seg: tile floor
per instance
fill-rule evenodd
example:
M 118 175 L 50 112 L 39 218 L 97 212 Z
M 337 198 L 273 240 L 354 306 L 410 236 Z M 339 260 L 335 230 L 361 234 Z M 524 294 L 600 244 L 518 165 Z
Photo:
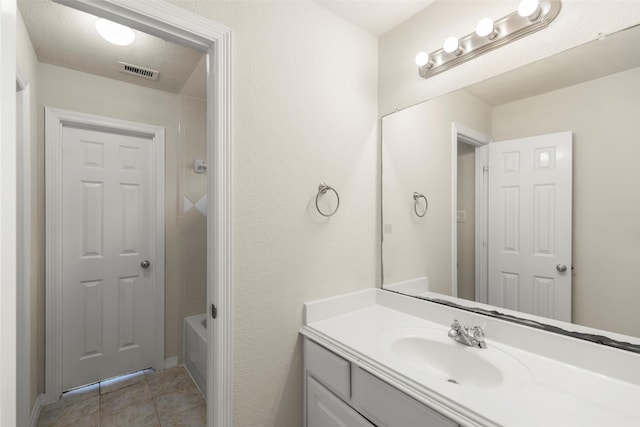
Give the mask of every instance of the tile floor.
M 156 373 L 150 370 L 142 371 L 66 393 L 59 401 L 43 408 L 38 423 L 38 427 L 153 427 L 206 427 L 206 402 L 183 365 Z

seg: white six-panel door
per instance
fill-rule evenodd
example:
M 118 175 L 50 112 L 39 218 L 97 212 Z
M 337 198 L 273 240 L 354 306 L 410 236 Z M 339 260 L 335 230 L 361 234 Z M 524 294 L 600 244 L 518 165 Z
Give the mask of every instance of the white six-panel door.
M 563 132 L 527 138 L 493 143 L 489 147 L 489 279 L 488 300 L 489 304 L 565 321 L 571 321 L 571 250 L 572 210 L 572 132 Z
M 64 390 L 152 366 L 154 354 L 154 303 L 151 270 L 155 265 L 145 268 L 140 264 L 152 254 L 153 230 L 151 138 L 64 126 L 63 130 L 62 189 L 63 206 L 62 211 L 62 356 L 63 360 L 62 385 Z

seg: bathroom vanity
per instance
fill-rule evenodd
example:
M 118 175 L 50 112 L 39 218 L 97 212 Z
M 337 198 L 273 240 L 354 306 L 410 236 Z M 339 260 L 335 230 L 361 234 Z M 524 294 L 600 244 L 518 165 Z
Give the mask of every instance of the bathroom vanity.
M 590 426 L 640 426 L 640 354 L 544 331 L 462 310 L 377 289 L 371 289 L 305 304 L 305 324 L 300 332 L 304 336 L 305 426 L 310 427 L 351 426 L 405 427 L 422 426 Z M 448 336 L 455 319 L 469 328 L 481 326 L 486 349 L 465 345 Z
M 388 383 L 360 368 L 356 363 L 352 363 L 310 340 L 305 338 L 304 349 L 305 355 L 308 427 L 326 427 L 334 425 L 345 426 L 404 426 L 408 427 L 419 426 L 448 427 L 458 426 L 457 423 L 443 416 L 436 411 L 405 394 Z

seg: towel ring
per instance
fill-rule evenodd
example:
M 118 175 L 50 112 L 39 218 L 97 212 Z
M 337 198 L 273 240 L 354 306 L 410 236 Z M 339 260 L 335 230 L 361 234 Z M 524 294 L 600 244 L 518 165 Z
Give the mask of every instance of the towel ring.
M 419 217 L 424 217 L 427 212 L 428 208 L 428 200 L 425 195 L 422 194 L 417 192 L 413 192 L 414 206 L 414 210 L 415 214 Z M 418 200 L 422 197 L 425 201 L 425 208 L 421 215 L 418 211 L 418 206 L 419 202 Z
M 337 211 L 339 207 L 340 203 L 340 198 L 337 192 L 334 188 L 330 186 L 325 183 L 321 183 L 318 188 L 318 192 L 316 196 L 315 201 L 316 208 L 321 215 L 325 217 L 330 217 L 334 215 Z M 328 214 L 323 212 L 320 208 L 318 202 L 320 196 L 325 194 L 330 190 L 335 193 L 337 200 L 337 204 L 334 210 Z

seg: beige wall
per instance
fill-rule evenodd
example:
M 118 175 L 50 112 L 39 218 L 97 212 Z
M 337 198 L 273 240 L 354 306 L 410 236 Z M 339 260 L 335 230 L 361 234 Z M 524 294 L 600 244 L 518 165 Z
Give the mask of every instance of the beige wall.
M 457 175 L 457 211 L 464 211 L 466 215 L 465 220 L 457 223 L 457 240 L 458 268 L 457 273 L 458 297 L 467 299 L 475 300 L 475 147 L 462 142 L 458 142 Z
M 569 130 L 573 131 L 573 266 L 573 321 L 579 324 L 639 337 L 640 326 L 637 303 L 640 299 L 640 288 L 637 283 L 640 272 L 640 192 L 638 186 L 640 182 L 640 146 L 637 133 L 637 122 L 640 113 L 640 67 L 606 77 L 494 108 L 493 134 L 495 141 Z
M 166 289 L 166 333 L 167 341 L 166 345 L 167 357 L 178 355 L 178 362 L 182 364 L 183 320 L 188 315 L 206 313 L 206 216 L 194 206 L 189 209 L 189 202 L 195 205 L 200 199 L 206 205 L 207 186 L 206 181 L 207 174 L 197 174 L 194 170 L 194 159 L 206 159 L 206 100 L 180 95 L 178 99 L 179 119 L 179 141 L 177 149 L 178 189 L 177 247 L 172 248 L 178 252 L 167 258 L 167 273 L 178 276 L 172 276 L 171 281 L 177 285 Z
M 491 108 L 465 91 L 458 91 L 384 117 L 382 123 L 382 150 L 383 178 L 382 182 L 383 228 L 391 227 L 391 234 L 385 231 L 383 245 L 384 284 L 388 284 L 424 276 L 428 277 L 430 290 L 450 295 L 452 291 L 452 247 L 451 243 L 452 193 L 452 122 L 488 135 L 491 131 Z M 425 194 L 429 201 L 429 210 L 423 218 L 417 218 L 413 211 L 413 191 Z
M 312 2 L 249 1 L 231 2 L 171 1 L 178 5 L 233 29 L 232 191 L 233 227 L 233 333 L 234 426 L 299 427 L 302 423 L 303 394 L 301 341 L 298 332 L 302 324 L 303 302 L 375 286 L 377 266 L 377 197 L 377 39 L 354 27 Z M 335 186 L 341 197 L 340 209 L 330 220 L 324 219 L 315 210 L 314 199 L 321 180 Z
M 31 170 L 31 218 L 27 219 L 31 226 L 30 289 L 30 324 L 29 339 L 31 352 L 29 365 L 30 375 L 30 409 L 34 405 L 38 395 L 44 391 L 44 245 L 44 199 L 37 196 L 42 194 L 44 185 L 43 172 L 44 157 L 39 149 L 37 119 L 39 110 L 37 101 L 38 89 L 37 75 L 38 61 L 19 11 L 17 11 L 17 32 L 16 45 L 17 65 L 24 74 L 27 80 L 30 93 L 30 107 L 31 111 L 30 124 L 30 148 L 32 165 Z
M 548 28 L 522 39 L 426 80 L 419 77 L 414 58 L 419 51 L 431 52 L 440 48 L 443 40 L 450 35 L 463 36 L 473 31 L 479 19 L 487 16 L 497 19 L 517 9 L 518 1 L 490 0 L 438 0 L 379 39 L 379 109 L 382 115 L 452 91 L 595 39 L 599 33 L 607 34 L 637 24 L 640 20 L 640 2 L 625 0 L 594 1 L 588 0 L 563 0 L 561 13 Z

